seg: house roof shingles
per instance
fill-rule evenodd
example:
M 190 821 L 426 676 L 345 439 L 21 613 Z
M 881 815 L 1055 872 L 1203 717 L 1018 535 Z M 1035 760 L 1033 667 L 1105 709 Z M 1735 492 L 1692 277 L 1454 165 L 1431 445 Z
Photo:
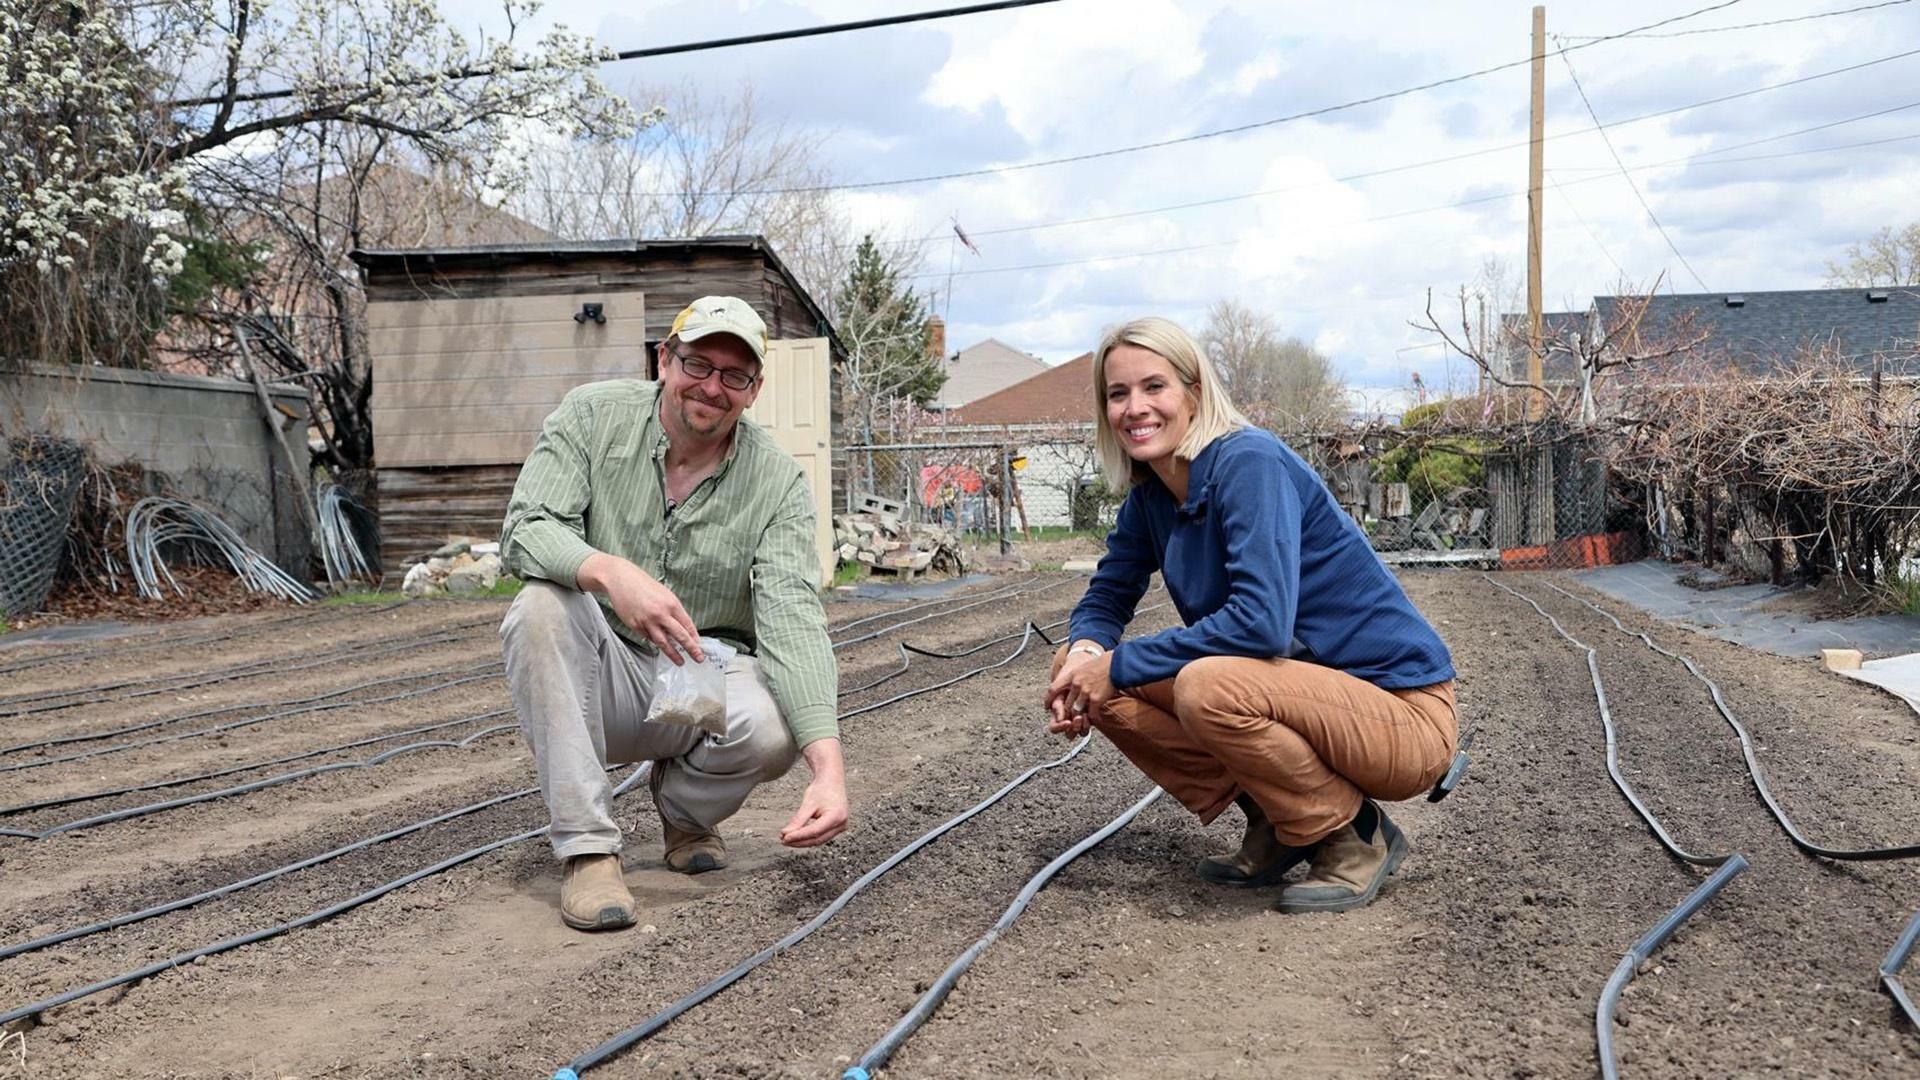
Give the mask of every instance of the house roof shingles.
M 1044 362 L 993 338 L 989 338 L 961 350 L 942 365 L 947 376 L 934 407 L 951 410 L 969 404 L 1048 370 Z
M 1024 425 L 1089 422 L 1093 420 L 1092 353 L 1086 353 L 1074 359 L 979 399 L 949 414 L 949 422 L 958 425 Z
M 1920 376 L 1920 288 L 1906 287 L 1766 291 L 1739 293 L 1654 295 L 1640 322 L 1639 336 L 1642 343 L 1654 344 L 1681 325 L 1684 331 L 1709 333 L 1704 352 L 1725 357 L 1749 373 L 1762 374 L 1794 356 L 1801 348 L 1831 343 L 1862 375 L 1871 371 L 1877 357 L 1888 375 Z M 1623 307 L 1637 298 L 1602 296 L 1594 300 L 1599 327 L 1611 327 L 1625 317 Z

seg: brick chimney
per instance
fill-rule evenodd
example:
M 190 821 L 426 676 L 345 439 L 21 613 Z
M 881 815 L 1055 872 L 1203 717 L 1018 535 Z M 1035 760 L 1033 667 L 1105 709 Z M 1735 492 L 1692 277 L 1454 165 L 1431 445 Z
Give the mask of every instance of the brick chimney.
M 937 363 L 943 363 L 946 358 L 946 340 L 944 319 L 937 315 L 932 315 L 927 322 L 927 356 Z

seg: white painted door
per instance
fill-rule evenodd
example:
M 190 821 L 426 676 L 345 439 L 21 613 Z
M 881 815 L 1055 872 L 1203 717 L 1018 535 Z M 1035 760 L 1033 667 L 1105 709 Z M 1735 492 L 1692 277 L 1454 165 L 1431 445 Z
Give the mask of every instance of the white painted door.
M 826 338 L 772 340 L 766 360 L 764 388 L 746 416 L 769 431 L 781 446 L 803 465 L 812 489 L 816 512 L 816 544 L 821 563 L 823 584 L 830 579 L 835 560 L 830 500 L 831 465 L 830 352 Z

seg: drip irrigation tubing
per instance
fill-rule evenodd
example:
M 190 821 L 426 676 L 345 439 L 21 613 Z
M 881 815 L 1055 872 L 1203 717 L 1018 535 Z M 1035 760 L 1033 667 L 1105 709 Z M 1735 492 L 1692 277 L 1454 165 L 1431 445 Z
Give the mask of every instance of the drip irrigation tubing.
M 1627 983 L 1633 978 L 1640 964 L 1665 943 L 1680 926 L 1747 868 L 1748 864 L 1742 855 L 1734 854 L 1636 942 L 1623 957 L 1607 981 L 1596 1007 L 1596 1026 L 1597 1048 L 1603 1080 L 1616 1080 L 1619 1074 L 1614 1052 L 1612 1030 L 1616 1008 Z
M 832 643 L 831 648 L 836 651 L 845 647 L 876 639 L 899 629 L 961 612 L 1003 599 L 997 595 L 897 623 L 861 636 Z M 1017 593 L 1020 597 L 1031 596 L 1057 588 L 1069 583 L 1075 579 L 1067 579 Z
M 1852 849 L 1831 848 L 1815 843 L 1803 835 L 1774 796 L 1767 782 L 1749 731 L 1735 715 L 1726 701 L 1719 686 L 1702 671 L 1691 658 L 1667 649 L 1653 641 L 1647 634 L 1629 629 L 1611 612 L 1549 581 L 1548 587 L 1606 617 L 1623 634 L 1638 638 L 1651 650 L 1679 662 L 1709 690 L 1715 708 L 1731 727 L 1738 738 L 1748 773 L 1757 794 L 1793 844 L 1807 854 L 1839 861 L 1878 861 L 1920 857 L 1920 844 L 1876 848 Z
M 0 747 L 0 756 L 56 746 L 70 745 L 131 734 L 176 723 L 250 709 L 305 705 L 397 682 L 476 672 L 496 664 L 489 663 L 467 667 L 389 676 L 302 698 L 273 701 L 264 701 L 217 707 L 194 712 L 126 725 L 97 732 L 77 733 Z
M 930 608 L 969 600 L 999 598 L 1022 595 L 1025 591 L 1039 587 L 1028 582 L 984 593 L 963 593 L 957 596 L 944 597 L 900 608 L 885 610 L 829 627 L 829 636 L 844 633 L 856 627 L 877 621 L 909 614 Z
M 1606 768 L 1615 785 L 1668 852 L 1681 861 L 1703 867 L 1717 867 L 1740 857 L 1737 853 L 1702 855 L 1690 852 L 1678 846 L 1655 815 L 1643 803 L 1620 771 L 1619 765 L 1617 735 L 1598 667 L 1596 650 L 1572 635 L 1555 618 L 1530 597 L 1495 580 L 1489 575 L 1482 575 L 1489 584 L 1518 598 L 1534 608 L 1563 638 L 1583 650 L 1605 736 Z
M 1056 857 L 1028 881 L 989 931 L 958 956 L 939 978 L 901 1019 L 853 1065 L 843 1073 L 843 1080 L 870 1080 L 871 1070 L 883 1067 L 904 1041 L 920 1028 L 945 999 L 960 977 L 1024 912 L 1038 892 L 1064 867 L 1123 828 L 1165 793 L 1157 787 L 1121 814 Z
M 693 990 L 648 1019 L 621 1032 L 596 1047 L 576 1057 L 554 1073 L 554 1080 L 577 1080 L 578 1075 L 614 1057 L 639 1042 L 651 1037 L 678 1017 L 710 999 L 762 965 L 798 944 L 832 919 L 861 891 L 941 836 L 973 818 L 1040 773 L 1068 764 L 1091 743 L 1091 735 L 1084 735 L 1063 756 L 1032 767 L 984 799 L 913 840 L 861 875 L 813 918 L 768 947 L 748 957 L 722 975 Z
M 993 645 L 1021 637 L 1023 631 L 1016 631 L 987 641 L 958 652 L 945 653 L 914 646 L 903 642 L 898 644 L 901 660 L 900 667 L 871 682 L 839 692 L 841 698 L 871 690 L 906 673 L 911 668 L 911 655 L 917 655 L 942 660 L 961 659 L 975 654 Z M 1060 644 L 1044 633 L 1070 622 L 1070 618 L 1063 618 L 1046 624 L 1033 626 L 1049 644 Z M 1167 607 L 1169 601 L 1136 610 L 1136 616 Z
M 88 759 L 145 747 L 193 739 L 240 729 L 292 716 L 355 706 L 374 705 L 421 696 L 467 683 L 503 677 L 499 669 L 489 672 L 469 675 L 418 689 L 380 697 L 328 703 L 250 717 L 206 728 L 143 739 L 61 756 L 0 766 L 0 773 L 5 773 Z M 480 666 L 498 669 L 501 665 L 489 664 Z
M 0 827 L 0 836 L 42 840 L 61 834 L 151 815 L 219 799 L 238 796 L 335 772 L 376 767 L 399 756 L 425 750 L 443 748 L 465 749 L 481 738 L 518 729 L 518 723 L 492 726 L 458 740 L 426 740 L 393 748 L 359 761 L 338 762 L 285 773 L 242 784 L 165 801 L 112 811 L 72 820 L 37 831 Z
M 526 788 L 499 795 L 373 836 L 360 839 L 322 853 L 202 892 L 82 926 L 55 932 L 0 948 L 0 960 L 35 951 L 68 941 L 114 929 L 225 896 L 325 862 L 511 801 L 537 794 L 538 788 Z
M 502 802 L 538 793 L 536 789 L 523 789 L 381 834 L 196 895 L 0 949 L 0 959 L 116 928 L 245 889 L 341 856 Z M 0 1015 L 0 1026 L 98 991 L 129 983 L 212 952 L 236 948 L 342 912 L 396 888 L 500 847 L 545 833 L 546 827 L 493 842 L 345 902 L 278 927 L 235 938 L 143 968 Z M 645 762 L 615 790 L 615 796 L 627 790 L 649 770 Z M 952 680 L 897 696 L 894 701 L 953 685 Z M 1005 664 L 1010 658 L 972 671 L 975 675 Z
M 1916 1032 L 1920 1032 L 1920 1013 L 1898 977 L 1899 971 L 1920 941 L 1920 912 L 1916 912 L 1878 969 L 1879 982 L 1882 988 L 1902 1011 Z
M 506 709 L 427 724 L 271 759 L 246 763 L 197 774 L 78 794 L 54 797 L 0 808 L 0 817 L 125 795 L 176 787 L 303 760 L 480 721 L 496 719 L 512 715 L 514 710 Z
M 996 669 L 1010 663 L 1025 652 L 1033 636 L 1037 635 L 1049 644 L 1054 645 L 1060 644 L 1029 620 L 1022 635 L 1019 646 L 1005 658 L 983 667 L 974 669 L 944 681 L 898 694 L 883 700 L 853 709 L 841 714 L 838 719 L 842 721 L 895 704 L 908 698 L 948 687 L 989 670 Z
M 123 659 L 128 653 L 166 647 L 179 648 L 209 644 L 302 623 L 345 621 L 337 617 L 344 610 L 352 617 L 389 610 L 408 602 L 399 600 L 373 606 L 363 606 L 356 610 L 339 607 L 307 609 L 288 615 L 198 637 L 170 638 L 163 627 L 132 641 L 114 640 L 108 644 L 84 649 L 44 653 L 0 666 L 0 675 L 58 663 L 76 663 L 97 659 L 111 658 L 116 661 Z
M 544 826 L 485 843 L 304 916 L 181 953 L 131 971 L 120 974 L 0 1013 L 0 1027 L 82 998 L 156 975 L 196 960 L 266 940 L 332 918 L 406 886 L 471 861 L 499 849 L 544 835 L 551 826 Z M 614 797 L 625 792 L 650 771 L 645 762 L 615 788 Z
M 0 709 L 9 705 L 34 703 L 27 708 L 0 712 L 0 720 L 91 705 L 124 701 L 264 675 L 276 675 L 305 670 L 342 661 L 361 662 L 368 658 L 419 649 L 459 640 L 459 631 L 476 628 L 482 623 L 468 623 L 438 632 L 436 636 L 395 643 L 382 648 L 368 649 L 368 643 L 358 643 L 293 664 L 283 665 L 276 661 L 258 661 L 225 669 L 182 676 L 173 675 L 77 690 L 48 692 L 0 701 Z M 49 702 L 50 698 L 89 695 L 79 701 Z M 190 680 L 163 686 L 151 686 L 155 682 L 181 678 Z M 115 695 L 112 691 L 138 688 L 134 692 Z

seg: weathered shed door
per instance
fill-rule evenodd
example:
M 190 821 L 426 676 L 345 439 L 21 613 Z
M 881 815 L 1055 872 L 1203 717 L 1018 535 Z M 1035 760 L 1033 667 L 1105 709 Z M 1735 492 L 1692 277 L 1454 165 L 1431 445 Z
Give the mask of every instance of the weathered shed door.
M 814 499 L 817 519 L 816 542 L 822 569 L 822 582 L 829 581 L 834 563 L 831 509 L 830 352 L 826 338 L 771 340 L 766 358 L 766 382 L 754 406 L 745 415 L 773 435 L 781 447 L 797 459 L 806 470 Z

